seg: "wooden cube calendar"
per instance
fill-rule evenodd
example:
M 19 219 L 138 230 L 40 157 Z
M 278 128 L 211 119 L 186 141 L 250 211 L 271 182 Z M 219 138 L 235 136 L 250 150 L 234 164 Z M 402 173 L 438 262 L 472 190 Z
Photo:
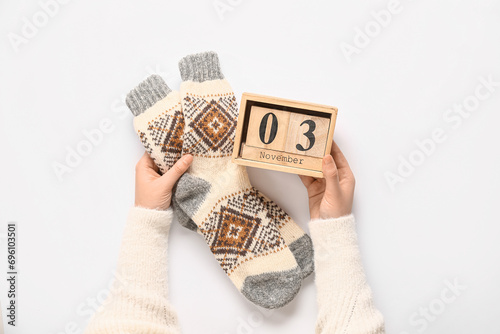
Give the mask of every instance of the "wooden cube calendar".
M 330 153 L 335 124 L 338 110 L 334 107 L 247 93 L 242 96 L 232 160 L 234 163 L 242 165 L 317 177 L 323 177 L 322 168 L 322 159 L 325 155 Z

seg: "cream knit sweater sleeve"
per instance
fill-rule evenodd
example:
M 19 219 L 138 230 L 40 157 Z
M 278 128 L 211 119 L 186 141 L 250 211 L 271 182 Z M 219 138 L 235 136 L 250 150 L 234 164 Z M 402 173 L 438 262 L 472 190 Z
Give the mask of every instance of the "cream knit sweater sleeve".
M 341 333 L 352 334 L 378 334 L 385 333 L 383 317 L 373 304 L 372 293 L 367 283 L 361 260 L 355 228 L 354 216 L 351 215 L 335 219 L 313 220 L 310 224 L 310 230 L 315 253 L 315 264 L 318 307 L 319 311 L 316 328 L 316 333 L 327 334 Z
M 109 296 L 90 321 L 84 334 L 162 334 L 180 333 L 176 314 L 168 301 L 167 288 L 167 241 L 173 214 L 171 209 L 160 211 L 135 207 L 131 209 L 123 236 L 119 257 L 116 278 Z

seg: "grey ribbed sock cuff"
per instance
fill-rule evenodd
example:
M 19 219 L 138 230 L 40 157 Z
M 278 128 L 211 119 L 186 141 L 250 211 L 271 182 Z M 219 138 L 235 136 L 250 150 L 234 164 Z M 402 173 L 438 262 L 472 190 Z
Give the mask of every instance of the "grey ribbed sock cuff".
M 179 61 L 179 65 L 182 81 L 189 81 L 202 82 L 211 80 L 224 79 L 224 77 L 221 71 L 218 56 L 215 52 L 205 52 L 186 56 Z
M 142 82 L 135 88 L 130 91 L 127 95 L 126 99 L 126 103 L 129 108 L 134 115 L 137 116 L 152 106 L 157 102 L 165 97 L 172 91 L 167 85 L 162 78 L 158 75 L 152 75 Z

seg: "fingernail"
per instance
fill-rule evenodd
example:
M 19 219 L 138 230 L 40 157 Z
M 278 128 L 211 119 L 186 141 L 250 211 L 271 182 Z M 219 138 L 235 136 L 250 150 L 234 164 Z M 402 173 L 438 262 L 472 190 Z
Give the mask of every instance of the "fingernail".
M 185 155 L 182 158 L 183 162 L 187 164 L 190 164 L 192 162 L 193 158 L 193 156 L 189 154 Z
M 324 165 L 325 164 L 329 164 L 333 163 L 333 157 L 329 154 L 327 155 L 323 158 Z

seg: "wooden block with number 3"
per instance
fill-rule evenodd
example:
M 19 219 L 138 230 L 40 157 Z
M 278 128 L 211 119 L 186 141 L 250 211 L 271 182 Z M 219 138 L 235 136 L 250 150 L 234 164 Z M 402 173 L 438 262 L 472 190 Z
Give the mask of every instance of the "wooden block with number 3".
M 286 152 L 302 155 L 317 157 L 323 157 L 325 154 L 325 149 L 327 141 L 330 119 L 322 117 L 311 116 L 304 114 L 292 113 L 290 116 L 287 138 L 284 150 Z

